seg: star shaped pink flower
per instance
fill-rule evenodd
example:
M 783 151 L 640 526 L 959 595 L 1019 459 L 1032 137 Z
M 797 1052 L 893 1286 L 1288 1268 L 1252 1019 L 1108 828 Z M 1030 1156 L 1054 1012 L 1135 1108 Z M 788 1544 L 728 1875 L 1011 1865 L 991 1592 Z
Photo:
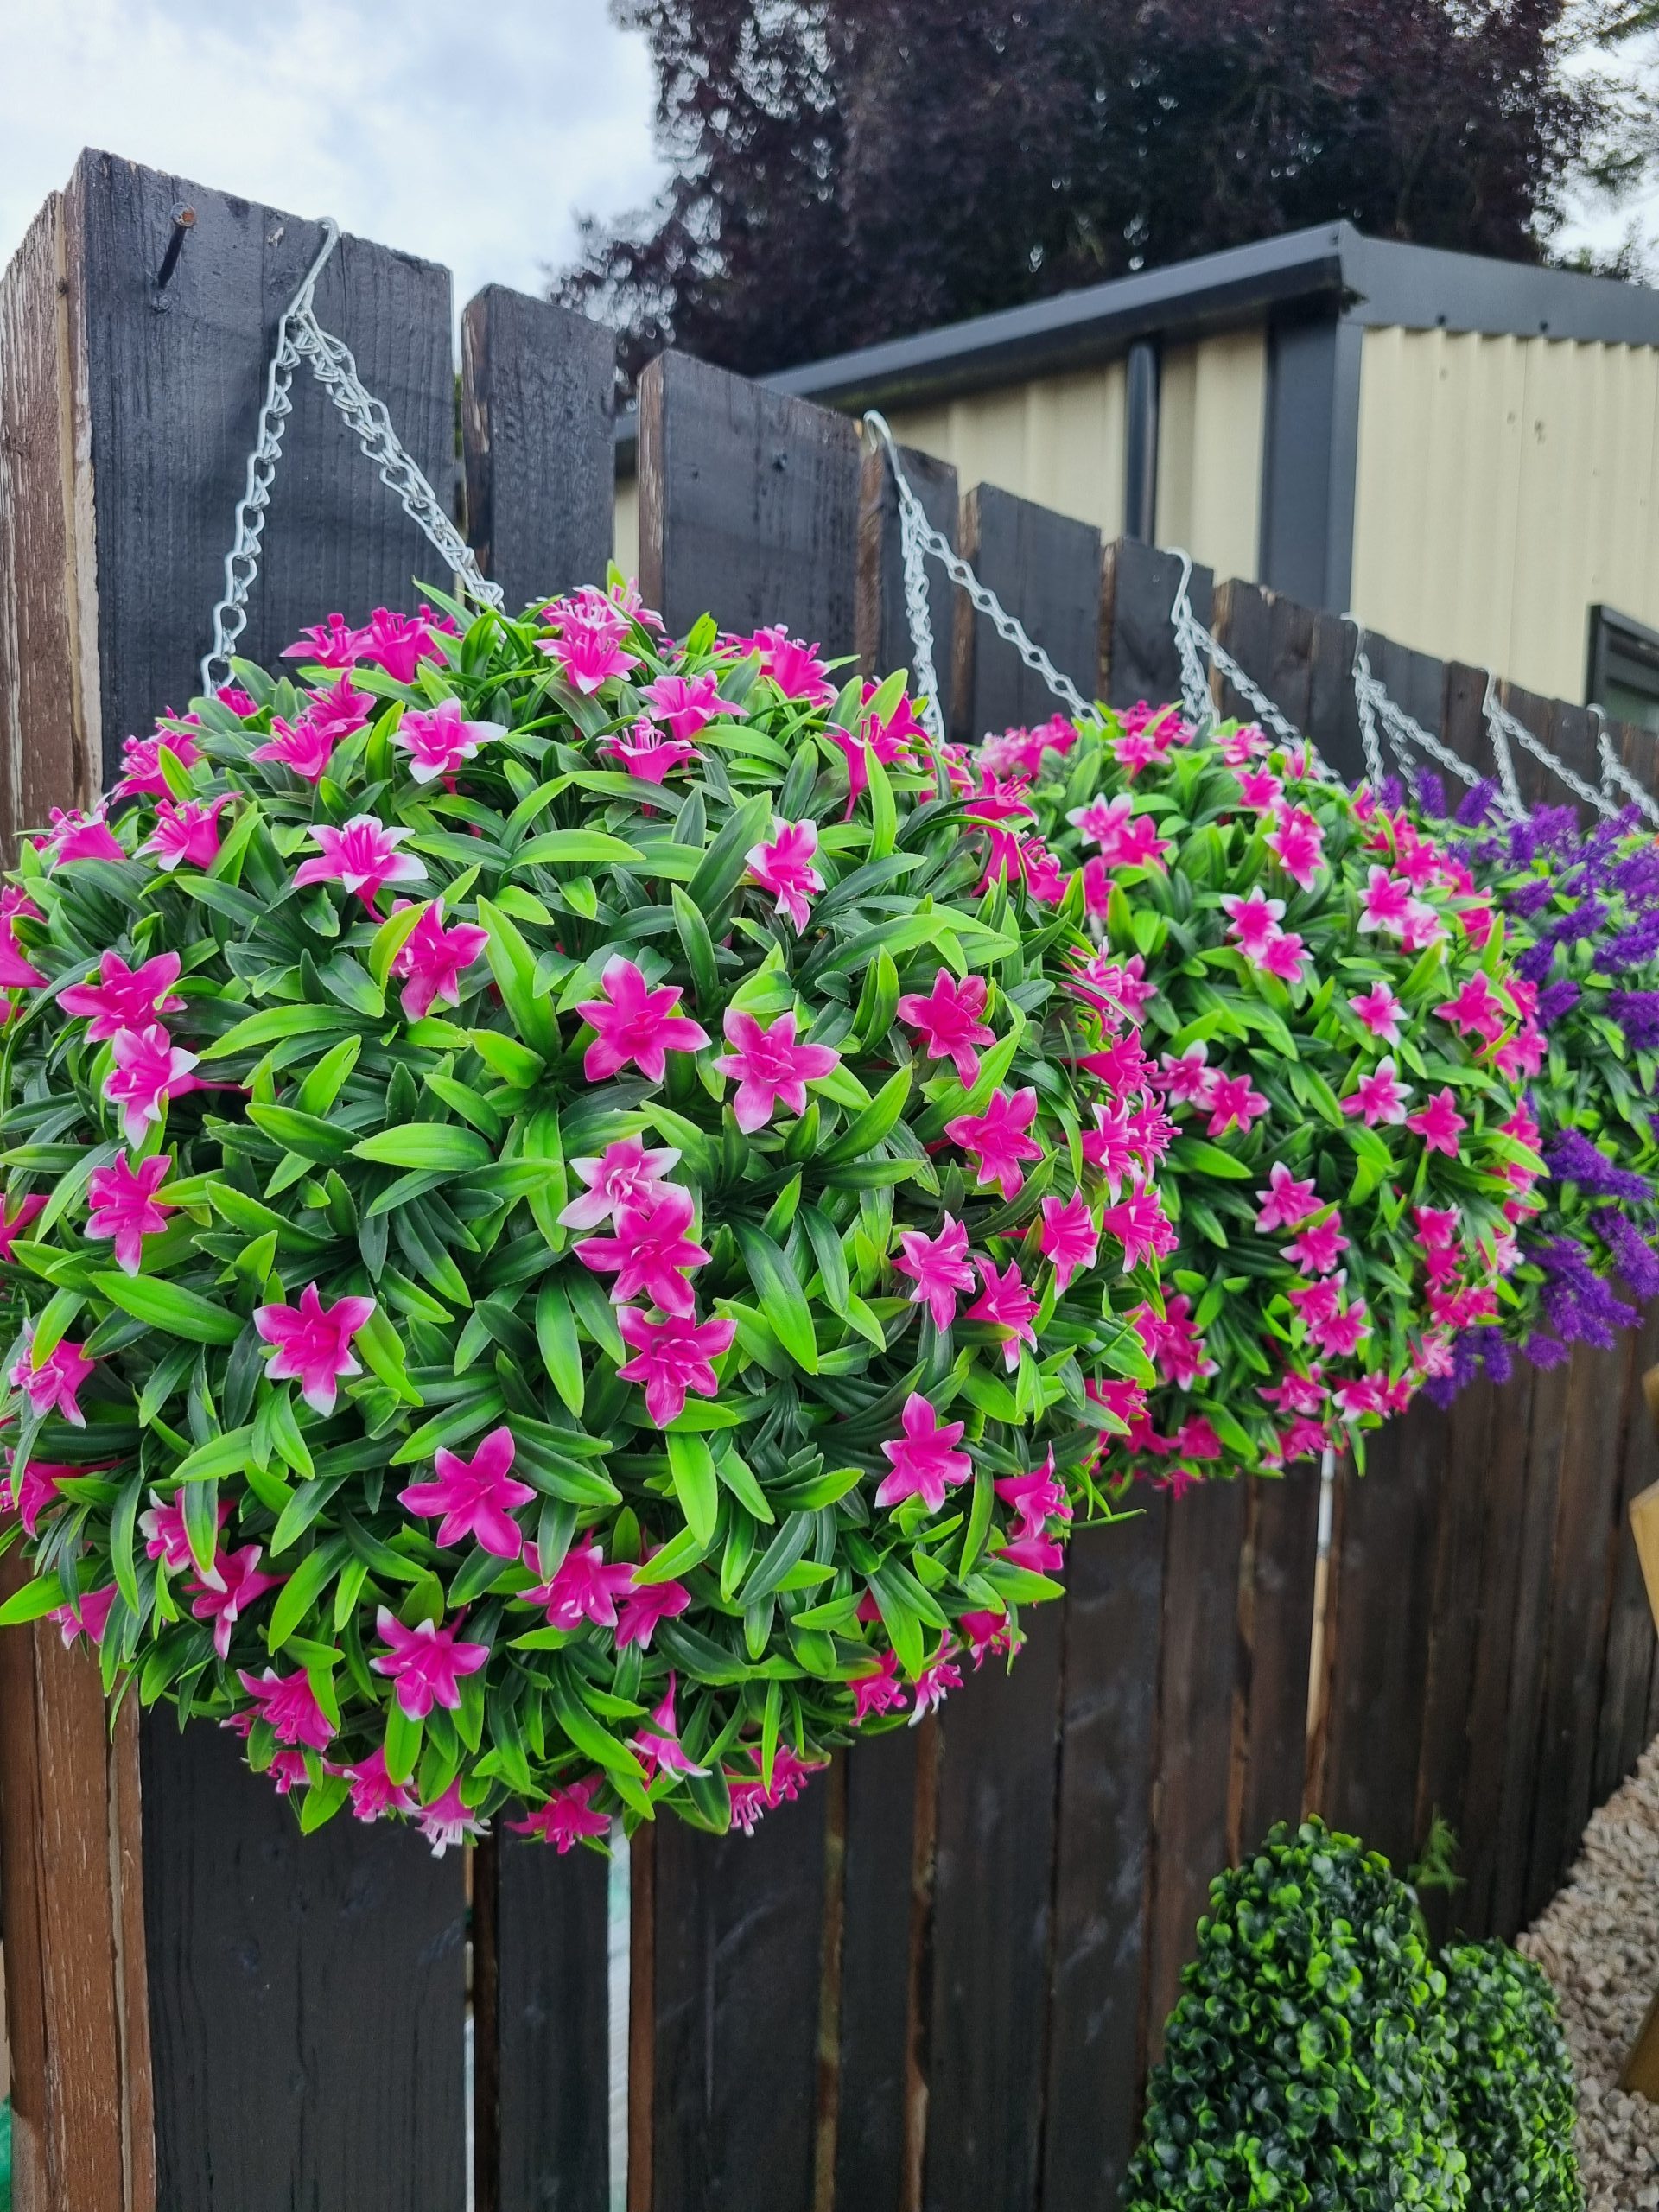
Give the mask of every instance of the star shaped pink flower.
M 617 1209 L 613 1237 L 586 1237 L 574 1247 L 577 1256 L 591 1271 L 615 1274 L 610 1294 L 616 1303 L 639 1300 L 670 1314 L 690 1319 L 696 1307 L 689 1273 L 708 1263 L 710 1253 L 687 1234 L 693 1223 L 696 1205 L 690 1192 L 674 1184 L 649 1185 L 639 1198 L 627 1200 Z
M 405 1786 L 393 1783 L 387 1769 L 384 1747 L 378 1747 L 366 1759 L 345 1770 L 354 1817 L 364 1822 L 373 1821 L 390 1811 L 407 1815 L 418 1809 L 414 1794 Z
M 254 1543 L 233 1551 L 219 1551 L 215 1557 L 213 1579 L 194 1586 L 191 1611 L 195 1618 L 213 1623 L 213 1641 L 219 1659 L 227 1659 L 233 1629 L 244 1609 L 262 1595 L 280 1586 L 283 1579 L 260 1571 L 261 1548 Z
M 972 976 L 958 980 L 941 967 L 928 994 L 903 995 L 897 1002 L 898 1018 L 921 1033 L 929 1060 L 949 1058 L 963 1089 L 970 1089 L 978 1077 L 980 1049 L 995 1043 L 995 1033 L 984 1021 L 988 988 L 982 976 Z
M 1002 1334 L 1005 1366 L 1010 1373 L 1019 1367 L 1022 1344 L 1037 1348 L 1033 1324 L 1038 1307 L 1019 1272 L 1017 1262 L 1010 1261 L 1001 1274 L 988 1260 L 976 1261 L 982 1281 L 982 1295 L 968 1308 L 967 1318 L 993 1325 Z
M 676 741 L 685 742 L 696 738 L 710 721 L 739 717 L 747 710 L 721 699 L 718 679 L 713 673 L 706 671 L 690 677 L 677 674 L 664 675 L 642 689 L 640 696 L 651 711 L 652 720 L 667 727 Z
M 1452 999 L 1434 1007 L 1435 1014 L 1465 1036 L 1474 1035 L 1488 1045 L 1496 1041 L 1513 1019 L 1499 994 L 1484 971 L 1477 971 L 1458 991 Z
M 620 1379 L 639 1382 L 645 1389 L 647 1414 L 657 1427 L 665 1427 L 679 1417 L 689 1393 L 714 1398 L 719 1387 L 712 1363 L 729 1350 L 735 1334 L 735 1323 L 728 1318 L 711 1319 L 701 1324 L 675 1316 L 654 1322 L 637 1308 L 618 1308 L 617 1325 L 626 1344 L 634 1348 L 634 1357 L 617 1370 Z
M 166 1028 L 156 1022 L 142 1030 L 121 1029 L 110 1042 L 113 1065 L 105 1079 L 104 1096 L 118 1111 L 128 1145 L 142 1144 L 149 1124 L 160 1122 L 168 1101 L 201 1087 L 192 1074 L 200 1057 L 173 1046 Z
M 1452 1158 L 1459 1156 L 1459 1136 L 1468 1124 L 1457 1111 L 1454 1096 L 1448 1085 L 1429 1098 L 1420 1110 L 1406 1117 L 1406 1127 L 1422 1137 L 1427 1150 L 1440 1152 Z
M 582 696 L 593 696 L 607 683 L 622 677 L 638 664 L 637 656 L 624 651 L 616 632 L 608 626 L 568 620 L 558 638 L 537 640 L 538 648 L 556 661 L 567 682 Z
M 617 1623 L 615 1642 L 620 1650 L 636 1642 L 643 1649 L 650 1649 L 655 1628 L 664 1620 L 677 1618 L 687 1610 L 691 1603 L 690 1592 L 683 1584 L 673 1580 L 652 1581 L 642 1580 L 643 1567 L 633 1568 L 633 1580 L 623 1598 Z
M 626 1561 L 607 1563 L 600 1540 L 590 1533 L 572 1544 L 552 1576 L 523 1593 L 524 1601 L 545 1606 L 549 1625 L 565 1631 L 573 1631 L 587 1622 L 597 1626 L 614 1627 L 617 1620 L 616 1600 L 631 1588 L 635 1569 Z
M 461 1705 L 460 1679 L 480 1669 L 490 1656 L 487 1644 L 457 1640 L 457 1630 L 425 1619 L 408 1629 L 383 1605 L 377 1612 L 375 1627 L 387 1650 L 370 1662 L 373 1670 L 392 1679 L 398 1707 L 410 1719 L 423 1719 L 436 1706 L 453 1712 Z
M 423 1018 L 435 1003 L 460 1006 L 461 975 L 485 952 L 488 944 L 488 932 L 480 926 L 459 922 L 446 928 L 441 906 L 435 902 L 426 907 L 392 961 L 391 974 L 405 983 L 399 998 L 405 1016 L 411 1021 Z
M 993 1094 L 983 1113 L 960 1116 L 946 1122 L 944 1135 L 974 1156 L 977 1163 L 976 1185 L 998 1186 L 1004 1199 L 1014 1198 L 1024 1182 L 1023 1162 L 1041 1160 L 1044 1147 L 1028 1135 L 1038 1109 L 1037 1092 L 1027 1087 L 1011 1095 L 1000 1090 Z
M 779 1104 L 795 1116 L 806 1112 L 806 1083 L 830 1075 L 840 1063 L 840 1053 L 831 1047 L 796 1042 L 797 1017 L 792 1011 L 785 1012 L 766 1027 L 748 1013 L 729 1007 L 723 1018 L 723 1033 L 732 1050 L 714 1060 L 714 1071 L 732 1078 L 739 1086 L 732 1103 L 737 1127 L 745 1134 L 753 1134 L 772 1118 Z
M 417 856 L 399 852 L 397 847 L 412 833 L 408 827 L 389 827 L 370 814 L 353 817 L 342 828 L 319 823 L 309 832 L 312 841 L 321 848 L 320 855 L 302 862 L 293 878 L 296 887 L 335 880 L 372 910 L 378 895 L 388 884 L 424 880 L 427 868 Z
M 1217 1074 L 1206 1102 L 1210 1113 L 1206 1133 L 1212 1137 L 1221 1135 L 1236 1125 L 1243 1134 L 1248 1134 L 1255 1121 L 1269 1110 L 1267 1096 L 1255 1090 L 1248 1076 L 1229 1077 Z
M 1303 891 L 1312 890 L 1323 860 L 1323 831 L 1315 817 L 1308 810 L 1281 802 L 1275 808 L 1274 825 L 1262 840 L 1266 848 L 1274 855 L 1283 869 Z
M 892 1262 L 895 1272 L 909 1278 L 914 1285 L 908 1302 L 926 1304 L 935 1327 L 942 1331 L 950 1326 L 956 1315 L 958 1292 L 971 1290 L 976 1278 L 968 1257 L 969 1233 L 966 1226 L 946 1213 L 937 1234 L 931 1236 L 917 1229 L 899 1231 L 900 1256 Z
M 1321 1202 L 1315 1197 L 1313 1179 L 1298 1179 L 1283 1162 L 1274 1162 L 1269 1170 L 1269 1188 L 1255 1194 L 1261 1205 L 1255 1225 L 1264 1233 L 1280 1229 L 1294 1229 L 1311 1214 L 1320 1211 Z
M 81 1343 L 60 1340 L 44 1358 L 36 1361 L 34 1352 L 34 1325 L 24 1324 L 22 1351 L 7 1377 L 12 1385 L 22 1389 L 37 1417 L 54 1411 L 73 1426 L 85 1427 L 85 1415 L 79 1404 L 78 1390 L 94 1370 L 95 1362 L 85 1355 Z
M 258 1718 L 270 1726 L 279 1744 L 323 1750 L 336 1733 L 334 1726 L 319 1704 L 304 1668 L 282 1677 L 269 1665 L 259 1676 L 239 1669 L 239 1680 L 258 1709 Z
M 334 1410 L 340 1379 L 360 1374 L 362 1366 L 350 1350 L 351 1340 L 374 1314 L 374 1300 L 348 1295 L 325 1307 L 315 1282 L 307 1285 L 296 1306 L 272 1303 L 257 1307 L 252 1316 L 257 1335 L 275 1350 L 265 1371 L 271 1380 L 298 1380 L 305 1402 L 325 1417 Z
M 156 1194 L 173 1166 L 169 1154 L 156 1154 L 133 1166 L 124 1148 L 110 1166 L 94 1171 L 87 1179 L 87 1194 L 91 1207 L 86 1234 L 93 1240 L 112 1239 L 116 1263 L 126 1274 L 137 1275 L 141 1269 L 143 1237 L 163 1231 L 175 1208 L 157 1202 Z
M 249 758 L 252 762 L 281 766 L 315 787 L 327 772 L 339 738 L 334 729 L 302 714 L 296 722 L 273 715 L 270 739 L 251 752 Z
M 588 1084 L 602 1082 L 632 1063 L 650 1082 L 664 1081 L 668 1051 L 696 1052 L 711 1041 L 700 1025 L 678 1011 L 682 995 L 678 986 L 648 987 L 640 969 L 625 957 L 616 954 L 607 963 L 601 977 L 601 997 L 577 1004 L 576 1010 L 594 1031 L 594 1040 L 584 1052 L 583 1072 Z
M 814 863 L 818 847 L 817 825 L 808 819 L 792 823 L 774 817 L 772 837 L 748 849 L 745 860 L 753 880 L 776 898 L 775 912 L 787 916 L 798 932 L 805 927 L 810 913 L 810 895 L 823 890 L 823 878 Z
M 88 1020 L 88 1041 L 106 1042 L 123 1029 L 140 1030 L 183 1008 L 183 1000 L 171 992 L 181 968 L 177 952 L 160 953 L 134 969 L 111 950 L 102 955 L 98 982 L 73 986 L 59 995 L 63 1012 Z
M 645 1203 L 650 1192 L 681 1160 L 677 1148 L 645 1148 L 636 1137 L 611 1142 L 601 1156 L 573 1158 L 567 1166 L 585 1189 L 563 1209 L 558 1218 L 563 1226 L 585 1230 L 599 1227 L 623 1205 Z
M 613 733 L 601 741 L 601 749 L 618 766 L 637 779 L 660 786 L 672 770 L 699 756 L 695 747 L 677 738 L 664 738 L 649 720 L 641 718 L 626 732 Z
M 517 1560 L 524 1547 L 523 1532 L 511 1515 L 536 1497 L 534 1487 L 511 1477 L 517 1446 L 509 1427 L 502 1425 L 482 1438 L 471 1460 L 442 1447 L 435 1456 L 435 1480 L 410 1485 L 398 1493 L 399 1502 L 418 1517 L 442 1517 L 435 1540 L 440 1548 L 451 1548 L 471 1535 L 485 1551 L 500 1559 Z
M 392 740 L 394 745 L 410 755 L 410 774 L 416 783 L 423 785 L 455 773 L 465 762 L 475 757 L 481 747 L 506 734 L 504 725 L 465 720 L 460 699 L 448 697 L 428 709 L 405 709 Z
M 553 1845 L 560 1855 L 565 1855 L 582 1840 L 608 1835 L 611 1825 L 609 1815 L 594 1809 L 591 1802 L 600 1785 L 600 1777 L 594 1775 L 554 1789 L 546 1800 L 524 1820 L 507 1823 L 513 1831 Z
M 204 872 L 211 868 L 219 851 L 219 814 L 230 802 L 227 794 L 206 804 L 162 798 L 156 802 L 154 830 L 149 838 L 137 848 L 135 857 L 153 856 L 162 872 L 172 872 L 182 864 Z
M 1392 1057 L 1380 1060 L 1374 1071 L 1360 1078 L 1353 1093 L 1341 1101 L 1343 1113 L 1349 1116 L 1361 1115 L 1366 1127 L 1402 1124 L 1406 1119 L 1406 1103 L 1411 1094 L 1411 1087 L 1399 1082 Z
M 968 1453 L 956 1449 L 964 1432 L 964 1422 L 940 1423 L 931 1402 L 914 1391 L 908 1397 L 902 1413 L 900 1438 L 882 1443 L 880 1449 L 892 1468 L 877 1490 L 875 1503 L 884 1509 L 913 1496 L 920 1497 L 930 1511 L 938 1511 L 944 1503 L 947 1487 L 961 1484 L 970 1478 L 973 1465 Z
M 1044 1256 L 1054 1264 L 1057 1291 L 1065 1295 L 1076 1274 L 1096 1266 L 1100 1231 L 1081 1192 L 1073 1192 L 1068 1199 L 1052 1195 L 1042 1199 L 1039 1245 Z
M 1394 1047 L 1401 1043 L 1401 1022 L 1406 1009 L 1387 982 L 1379 981 L 1363 993 L 1351 995 L 1346 1001 L 1370 1033 Z

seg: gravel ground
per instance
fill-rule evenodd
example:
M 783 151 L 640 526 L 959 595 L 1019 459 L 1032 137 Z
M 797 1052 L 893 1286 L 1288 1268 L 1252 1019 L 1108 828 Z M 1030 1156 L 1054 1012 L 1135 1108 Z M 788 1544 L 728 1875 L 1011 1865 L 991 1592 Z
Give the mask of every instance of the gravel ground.
M 1568 1881 L 1517 1947 L 1540 1964 L 1555 1988 L 1577 2071 L 1580 2108 L 1578 2145 L 1589 2212 L 1626 2212 L 1626 2208 L 1659 2208 L 1659 2106 L 1618 2088 L 1618 2077 L 1659 1984 L 1659 1741 L 1644 1752 L 1635 1775 L 1592 1819 Z

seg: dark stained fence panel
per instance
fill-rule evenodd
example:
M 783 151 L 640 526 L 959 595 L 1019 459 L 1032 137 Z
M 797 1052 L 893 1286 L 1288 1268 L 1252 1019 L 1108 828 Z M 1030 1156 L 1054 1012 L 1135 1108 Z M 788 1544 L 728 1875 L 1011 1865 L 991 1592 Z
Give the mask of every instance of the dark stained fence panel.
M 1170 619 L 1182 565 L 1179 556 L 1122 537 L 1106 544 L 1103 566 L 1103 695 L 1109 703 L 1120 709 L 1143 700 L 1154 705 L 1180 698 L 1180 672 Z M 1189 599 L 1198 620 L 1208 626 L 1212 610 L 1213 572 L 1195 565 L 1188 585 Z
M 1237 1753 L 1237 1815 L 1230 1834 L 1229 1859 L 1236 1860 L 1255 1848 L 1275 1822 L 1300 1821 L 1305 1790 L 1308 1693 L 1317 1584 L 1320 1476 L 1317 1462 L 1294 1465 L 1281 1478 L 1256 1478 L 1248 1485 L 1246 1547 L 1241 1597 L 1245 1611 L 1241 1654 L 1244 1672 Z
M 969 489 L 963 502 L 962 550 L 982 582 L 1088 701 L 1096 697 L 1100 664 L 1102 538 L 1094 527 L 986 484 Z M 955 631 L 955 734 L 968 743 L 1015 726 L 1035 726 L 1064 710 L 1061 702 L 983 614 L 958 593 Z
M 1355 625 L 1332 613 L 1320 613 L 1314 617 L 1306 730 L 1332 770 L 1353 785 L 1365 779 L 1366 766 L 1352 679 L 1357 632 Z
M 835 2072 L 833 2200 L 837 2206 L 898 2212 L 904 2192 L 910 2098 L 911 1999 L 918 1928 L 915 1907 L 918 1742 L 925 1732 L 906 1727 L 855 1745 L 845 1757 Z
M 867 448 L 862 457 L 856 594 L 856 638 L 861 663 L 866 676 L 878 682 L 898 666 L 913 669 L 914 648 L 906 596 L 897 491 L 885 449 Z M 957 472 L 950 465 L 910 448 L 899 447 L 900 463 L 930 524 L 955 548 L 957 543 L 959 509 Z M 929 560 L 925 570 L 941 720 L 950 728 L 952 701 L 951 639 L 957 588 L 939 563 Z

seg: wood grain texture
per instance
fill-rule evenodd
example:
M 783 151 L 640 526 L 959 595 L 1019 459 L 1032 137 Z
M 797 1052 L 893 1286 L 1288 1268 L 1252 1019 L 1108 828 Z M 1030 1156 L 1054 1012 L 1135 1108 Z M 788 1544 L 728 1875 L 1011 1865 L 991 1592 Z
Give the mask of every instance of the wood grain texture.
M 1061 1732 L 1041 2195 L 1045 2212 L 1114 2212 L 1138 2129 L 1142 2072 L 1160 1654 L 1169 1500 L 1148 1491 L 1139 1517 L 1127 1524 L 1078 1532 L 1070 1547 L 1064 1623 Z
M 854 1745 L 845 1758 L 846 1783 L 841 1904 L 833 2202 L 847 2211 L 898 2212 L 904 2188 L 908 2057 L 918 1731 L 907 1727 Z
M 1100 659 L 1103 540 L 1097 529 L 991 486 L 979 485 L 966 493 L 962 507 L 961 550 L 978 576 L 1087 700 L 1095 696 Z M 968 743 L 1014 727 L 1037 726 L 1063 710 L 1060 700 L 960 592 L 957 596 L 953 651 L 955 734 Z
M 266 1782 L 245 1770 L 235 1738 L 198 1726 L 181 1735 L 171 1714 L 152 1714 L 143 1726 L 147 1926 L 156 2082 L 159 2202 L 170 2212 L 354 2212 L 365 2204 L 394 2203 L 412 2212 L 453 2212 L 464 2198 L 463 2044 L 465 1907 L 460 1854 L 435 1858 L 418 1834 L 388 1826 L 364 1830 L 344 1817 L 308 1838 Z
M 897 493 L 885 451 L 866 450 L 861 461 L 855 609 L 856 645 L 864 675 L 877 681 L 894 668 L 912 665 L 914 655 L 906 599 Z M 951 465 L 914 449 L 900 446 L 899 459 L 931 524 L 955 548 L 957 544 L 959 516 L 957 471 Z M 929 561 L 925 571 L 941 719 L 949 729 L 952 702 L 951 639 L 957 588 L 938 563 Z
M 641 589 L 677 636 L 707 610 L 732 631 L 780 623 L 831 657 L 855 652 L 855 585 L 861 470 L 857 428 L 849 419 L 671 352 L 647 366 L 639 383 L 639 488 Z
M 113 770 L 124 737 L 193 695 L 243 484 L 277 321 L 321 242 L 318 225 L 98 152 L 82 156 L 67 201 L 69 251 L 85 264 L 87 431 L 97 501 L 98 643 L 104 772 Z M 251 599 L 243 652 L 269 666 L 302 626 L 336 608 L 359 621 L 376 605 L 412 606 L 415 576 L 448 585 L 427 541 L 378 480 L 319 385 L 301 370 L 267 523 L 263 573 Z M 316 287 L 318 317 L 353 351 L 363 381 L 385 404 L 398 435 L 446 501 L 454 491 L 454 390 L 448 271 L 407 255 L 344 236 Z M 180 201 L 194 206 L 197 218 L 165 290 L 153 283 Z
M 1169 618 L 1182 568 L 1179 557 L 1132 539 L 1118 538 L 1106 544 L 1103 560 L 1102 631 L 1103 679 L 1100 694 L 1113 707 L 1125 707 L 1143 699 L 1154 705 L 1180 698 L 1180 673 Z M 1211 569 L 1195 564 L 1189 585 L 1189 599 L 1199 621 L 1208 626 L 1212 611 L 1214 581 Z
M 502 585 L 509 610 L 517 611 L 537 595 L 552 596 L 583 582 L 603 584 L 613 538 L 615 343 L 610 330 L 550 302 L 492 284 L 468 302 L 461 321 L 461 419 L 468 537 L 486 574 Z
M 1317 1578 L 1320 1481 L 1318 1463 L 1293 1465 L 1281 1478 L 1254 1478 L 1247 1486 L 1244 1611 L 1241 1658 L 1244 1669 L 1237 1759 L 1236 1815 L 1230 1834 L 1228 1857 L 1233 1863 L 1255 1848 L 1276 1821 L 1297 1822 L 1301 1815 L 1305 1777 L 1308 1694 Z
M 1353 669 L 1357 635 L 1355 625 L 1334 614 L 1321 612 L 1314 619 L 1306 730 L 1333 772 L 1351 784 L 1357 784 L 1365 777 L 1365 764 L 1353 684 Z

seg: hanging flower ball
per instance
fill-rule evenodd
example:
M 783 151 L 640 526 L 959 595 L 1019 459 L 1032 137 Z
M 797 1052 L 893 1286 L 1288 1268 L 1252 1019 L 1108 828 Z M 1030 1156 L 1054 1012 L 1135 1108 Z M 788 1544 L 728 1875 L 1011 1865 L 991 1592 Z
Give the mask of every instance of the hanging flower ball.
M 0 899 L 3 1065 L 6 1509 L 35 1567 L 0 1621 L 52 1616 L 141 1696 L 232 1727 L 310 1827 L 339 1812 L 413 1819 L 443 1848 L 499 1812 L 563 1850 L 664 1808 L 717 1831 L 790 1797 L 855 1728 L 900 1726 L 1019 1637 L 1022 1608 L 1054 1595 L 1072 1516 L 1101 1502 L 1091 1472 L 1108 1402 L 1153 1378 L 1133 1317 L 1160 1307 L 1157 1103 L 1094 975 L 1080 890 L 1057 912 L 990 866 L 995 841 L 931 756 L 898 679 L 842 684 L 812 647 L 773 627 L 732 639 L 704 620 L 680 643 L 617 577 L 527 613 L 328 618 L 290 647 L 291 677 L 238 664 L 234 684 L 130 746 L 111 804 L 33 842 Z M 1100 1116 L 1135 1119 L 1133 1200 L 1090 1151 Z
M 1520 1086 L 1541 1050 L 1532 1001 L 1461 861 L 1427 836 L 1402 840 L 1395 819 L 1364 792 L 1355 798 L 1253 726 L 1226 726 L 1202 742 L 1176 711 L 1139 709 L 1010 759 L 1006 741 L 991 740 L 977 764 L 1001 868 L 1031 897 L 1078 867 L 1099 948 L 1091 964 L 1114 1080 L 1145 1061 L 1161 1098 L 1157 1160 L 1161 1205 L 1179 1234 L 1162 1256 L 1166 1299 L 1136 1317 L 1159 1385 L 1146 1395 L 1121 1381 L 1100 1386 L 1131 1431 L 1105 1440 L 1104 1470 L 1180 1484 L 1209 1473 L 1273 1468 L 1355 1441 L 1452 1366 L 1459 1335 L 1498 1317 L 1541 1167 Z M 1128 1219 L 1140 1201 L 1129 1116 L 1104 1107 L 1083 1146 L 1112 1189 L 1106 1220 Z

